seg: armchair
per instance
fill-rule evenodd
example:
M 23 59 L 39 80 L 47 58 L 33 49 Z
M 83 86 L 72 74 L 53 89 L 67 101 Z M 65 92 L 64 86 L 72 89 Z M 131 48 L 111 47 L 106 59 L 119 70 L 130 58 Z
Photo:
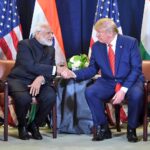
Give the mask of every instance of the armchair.
M 147 141 L 148 131 L 148 122 L 149 120 L 147 115 L 148 111 L 148 102 L 150 102 L 150 61 L 148 60 L 143 60 L 142 63 L 142 71 L 144 75 L 145 79 L 144 89 L 145 91 L 144 90 L 145 95 L 144 100 L 144 106 L 143 111 L 144 109 L 143 116 L 143 141 Z M 120 124 L 120 105 L 116 105 L 115 108 L 116 124 L 117 131 L 121 132 L 119 131 L 121 131 Z
M 148 102 L 150 102 L 150 61 L 148 60 L 144 60 L 142 64 L 142 70 L 145 77 L 145 94 L 144 105 L 144 109 L 143 124 L 143 140 L 146 141 L 147 141 L 148 132 L 148 128 L 147 125 L 148 127 L 148 122 L 149 120 L 147 115 L 148 109 Z
M 14 65 L 15 62 L 14 61 L 4 60 L 0 60 L 0 101 L 3 105 L 4 103 L 4 141 L 7 141 L 8 139 L 8 84 L 6 79 L 10 71 Z
M 8 104 L 9 106 L 8 97 L 8 86 L 7 77 L 13 67 L 15 63 L 15 61 L 13 60 L 0 60 L 0 104 L 4 105 L 4 141 L 8 141 Z M 53 138 L 56 138 L 57 136 L 57 117 L 56 102 L 53 106 L 52 111 L 52 117 L 53 127 L 52 125 Z

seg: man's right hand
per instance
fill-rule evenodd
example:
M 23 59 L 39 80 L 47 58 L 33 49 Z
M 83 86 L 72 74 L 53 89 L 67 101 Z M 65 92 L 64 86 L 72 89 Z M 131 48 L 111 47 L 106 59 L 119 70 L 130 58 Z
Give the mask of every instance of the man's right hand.
M 75 78 L 76 78 L 76 77 L 75 73 L 67 68 L 65 68 L 61 74 L 62 77 L 66 79 Z
M 63 77 L 65 79 L 76 78 L 76 76 L 74 72 L 70 70 L 65 66 L 57 66 L 57 75 L 59 75 Z
M 45 80 L 43 76 L 39 75 L 41 76 L 37 76 L 33 82 L 31 82 L 33 83 L 27 86 L 30 88 L 30 94 L 33 96 L 37 96 L 39 94 L 41 85 L 42 85 L 43 80 Z
M 56 67 L 56 71 L 58 76 L 61 76 L 61 74 L 65 69 L 66 67 L 65 66 L 61 66 L 57 65 Z

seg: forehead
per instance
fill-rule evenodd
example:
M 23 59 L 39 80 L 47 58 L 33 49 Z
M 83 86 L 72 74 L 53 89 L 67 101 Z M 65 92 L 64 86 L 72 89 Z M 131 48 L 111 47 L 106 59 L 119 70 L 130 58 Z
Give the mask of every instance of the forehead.
M 47 25 L 41 27 L 41 31 L 46 32 L 51 32 L 51 30 L 49 26 Z
M 102 32 L 106 31 L 106 27 L 102 26 L 104 27 L 100 26 L 97 30 L 98 32 Z

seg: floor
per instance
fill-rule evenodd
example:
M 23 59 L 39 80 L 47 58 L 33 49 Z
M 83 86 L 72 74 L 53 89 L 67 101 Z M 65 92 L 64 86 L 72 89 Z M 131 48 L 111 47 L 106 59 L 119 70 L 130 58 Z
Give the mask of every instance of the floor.
M 91 141 L 92 135 L 85 135 L 67 134 L 58 134 L 58 135 L 57 139 L 53 139 L 49 129 L 45 128 L 40 129 L 41 134 L 42 132 L 43 140 L 38 141 L 38 140 L 31 139 L 27 141 L 25 141 L 18 139 L 17 133 L 17 129 L 15 128 L 9 128 L 9 139 L 7 142 L 3 141 L 3 135 L 2 137 L 3 131 L 3 127 L 0 127 L 0 150 L 115 150 L 119 149 L 124 150 L 141 150 L 141 149 L 145 150 L 149 150 L 150 148 L 150 124 L 149 126 L 149 134 L 148 141 L 146 142 L 142 141 L 142 128 L 138 128 L 137 133 L 140 139 L 140 141 L 136 143 L 131 143 L 127 142 L 126 137 L 126 129 L 122 129 L 121 133 L 117 133 L 115 129 L 111 129 L 113 134 L 113 138 L 111 139 L 106 140 L 98 142 L 95 142 Z

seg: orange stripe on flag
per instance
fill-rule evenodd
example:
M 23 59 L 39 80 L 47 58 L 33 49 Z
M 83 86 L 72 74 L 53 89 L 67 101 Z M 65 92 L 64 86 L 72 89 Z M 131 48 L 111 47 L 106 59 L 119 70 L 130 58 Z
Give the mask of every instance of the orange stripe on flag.
M 64 55 L 65 53 L 63 43 L 61 32 L 59 21 L 58 16 L 56 5 L 56 4 L 55 0 L 38 0 L 38 2 L 40 5 L 43 11 L 44 12 L 49 24 L 57 39 L 60 46 L 63 51 Z

